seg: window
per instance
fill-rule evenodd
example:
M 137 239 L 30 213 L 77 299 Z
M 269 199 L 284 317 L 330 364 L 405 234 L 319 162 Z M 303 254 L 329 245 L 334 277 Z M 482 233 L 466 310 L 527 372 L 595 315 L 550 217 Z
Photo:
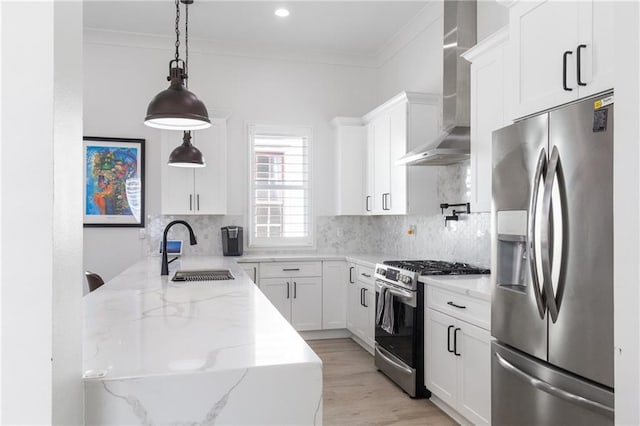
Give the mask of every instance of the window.
M 250 125 L 248 131 L 249 136 L 251 173 L 250 180 L 249 245 L 256 247 L 309 246 L 313 245 L 313 236 L 311 232 L 310 182 L 310 155 L 311 129 L 307 127 L 264 126 Z

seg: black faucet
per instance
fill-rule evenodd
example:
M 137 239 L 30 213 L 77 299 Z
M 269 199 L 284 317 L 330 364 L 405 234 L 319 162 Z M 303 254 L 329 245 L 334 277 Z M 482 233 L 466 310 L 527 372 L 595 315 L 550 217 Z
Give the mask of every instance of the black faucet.
M 167 235 L 169 230 L 173 225 L 178 224 L 182 224 L 188 229 L 190 240 L 190 245 L 196 245 L 197 241 L 194 233 L 192 228 L 186 221 L 180 220 L 175 220 L 166 225 L 163 235 L 162 246 L 162 260 L 161 275 L 168 275 L 168 267 L 167 244 Z

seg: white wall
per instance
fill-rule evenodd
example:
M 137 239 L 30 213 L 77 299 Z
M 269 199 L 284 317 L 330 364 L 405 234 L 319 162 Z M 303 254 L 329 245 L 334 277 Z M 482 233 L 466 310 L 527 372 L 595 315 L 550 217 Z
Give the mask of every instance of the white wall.
M 0 369 L 0 424 L 80 424 L 83 420 L 81 324 L 81 216 L 77 213 L 80 205 L 81 118 L 80 73 L 82 3 L 24 2 L 1 2 L 0 24 L 2 37 L 0 180 L 0 337 L 1 360 Z
M 509 23 L 509 9 L 496 1 L 497 0 L 479 0 L 477 3 L 477 41 L 480 42 L 500 29 Z
M 246 123 L 253 121 L 311 125 L 314 131 L 313 152 L 313 172 L 317 178 L 312 189 L 315 215 L 332 215 L 334 210 L 333 183 L 333 159 L 334 143 L 329 120 L 338 115 L 361 116 L 375 104 L 375 69 L 352 66 L 333 65 L 303 60 L 283 60 L 207 53 L 207 46 L 192 42 L 190 54 L 190 88 L 211 108 L 229 110 L 232 114 L 228 122 L 228 214 L 242 215 L 246 213 L 248 148 L 246 137 Z M 171 56 L 171 39 L 139 37 L 123 40 L 121 36 L 114 38 L 107 34 L 92 32 L 84 39 L 84 134 L 88 136 L 134 137 L 146 139 L 147 166 L 146 175 L 146 210 L 148 214 L 160 214 L 160 164 L 164 161 L 159 152 L 160 134 L 158 130 L 148 128 L 142 124 L 148 103 L 156 93 L 168 87 L 165 78 Z M 112 228 L 85 228 L 84 236 L 85 268 L 93 270 L 108 280 L 145 254 L 145 241 L 140 240 L 138 229 Z
M 443 70 L 443 55 L 442 51 L 443 43 L 443 4 L 439 2 L 434 2 L 427 5 L 408 27 L 403 32 L 398 34 L 381 53 L 383 61 L 378 71 L 377 92 L 377 104 L 382 103 L 402 91 L 413 91 L 440 94 L 442 93 Z

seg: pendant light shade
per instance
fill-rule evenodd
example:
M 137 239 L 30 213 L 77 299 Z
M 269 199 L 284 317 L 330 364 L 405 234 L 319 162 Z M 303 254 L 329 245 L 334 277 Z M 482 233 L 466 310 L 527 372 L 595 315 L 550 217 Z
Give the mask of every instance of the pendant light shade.
M 172 151 L 169 158 L 168 165 L 176 167 L 188 167 L 193 168 L 206 166 L 205 160 L 201 152 L 196 147 L 191 144 L 191 133 L 185 130 L 183 138 L 183 143 Z
M 187 89 L 184 84 L 185 74 L 183 68 L 180 67 L 182 61 L 178 60 L 172 60 L 170 64 L 170 84 L 169 88 L 157 94 L 151 101 L 147 109 L 147 114 L 144 123 L 148 126 L 156 128 L 171 130 L 195 130 L 209 128 L 211 124 L 206 107 L 202 101 L 192 92 Z
M 157 94 L 148 105 L 144 124 L 151 127 L 169 130 L 195 130 L 209 128 L 211 124 L 205 105 L 194 93 L 188 90 L 188 7 L 194 0 L 175 0 L 176 11 L 175 30 L 176 35 L 175 50 L 175 58 L 169 62 L 169 75 L 166 79 L 171 82 L 169 88 Z M 186 55 L 187 61 L 181 60 L 179 56 L 180 34 L 179 28 L 180 14 L 180 2 L 186 5 L 185 37 Z

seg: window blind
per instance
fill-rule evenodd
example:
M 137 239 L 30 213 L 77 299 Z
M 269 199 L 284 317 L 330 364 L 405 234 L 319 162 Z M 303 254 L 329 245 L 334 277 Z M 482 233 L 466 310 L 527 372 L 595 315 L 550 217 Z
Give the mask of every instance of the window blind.
M 310 229 L 310 158 L 309 153 L 311 134 L 310 129 L 284 128 L 264 128 L 253 126 L 249 130 L 251 161 L 250 244 L 254 246 L 292 246 L 313 244 Z

